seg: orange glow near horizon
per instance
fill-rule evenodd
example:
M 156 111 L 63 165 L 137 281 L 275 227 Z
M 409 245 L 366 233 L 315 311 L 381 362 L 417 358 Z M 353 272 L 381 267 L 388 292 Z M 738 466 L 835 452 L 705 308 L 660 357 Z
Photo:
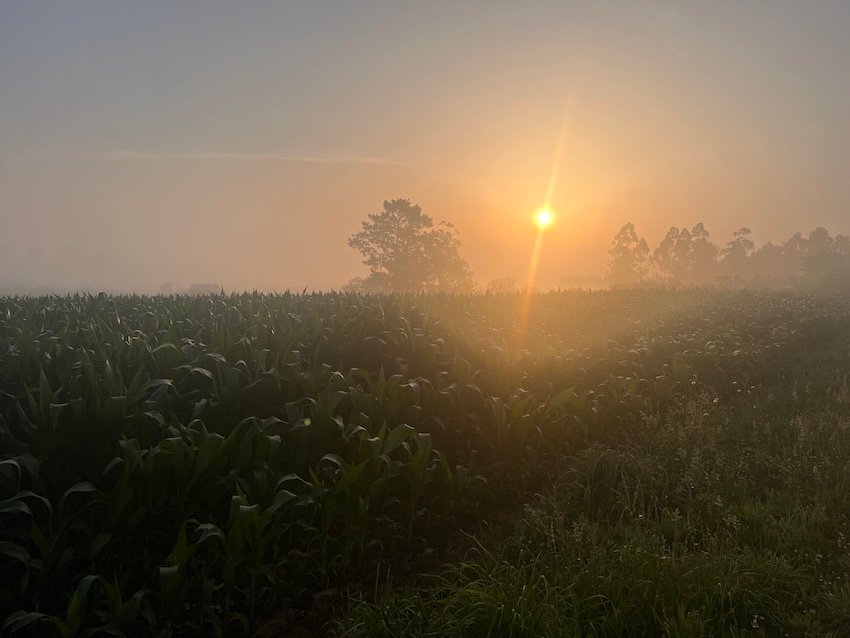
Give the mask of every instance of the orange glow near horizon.
M 527 330 L 533 294 L 541 252 L 544 232 L 555 222 L 555 216 L 550 206 L 555 190 L 566 136 L 567 124 L 567 117 L 570 105 L 569 101 L 565 109 L 558 137 L 557 145 L 549 180 L 545 204 L 534 214 L 534 222 L 538 229 L 537 237 L 530 258 L 527 281 L 518 310 L 514 340 L 510 348 L 512 357 L 518 358 L 522 350 Z

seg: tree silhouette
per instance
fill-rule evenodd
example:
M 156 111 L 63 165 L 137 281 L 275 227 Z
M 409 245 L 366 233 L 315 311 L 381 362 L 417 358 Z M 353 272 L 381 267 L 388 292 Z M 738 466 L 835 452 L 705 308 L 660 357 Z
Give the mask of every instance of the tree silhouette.
M 703 223 L 697 223 L 691 230 L 691 254 L 689 278 L 689 283 L 700 284 L 710 283 L 716 276 L 716 263 L 718 252 L 718 247 L 709 240 L 710 234 Z
M 407 199 L 395 199 L 390 201 L 385 201 L 381 212 L 368 215 L 368 220 L 362 223 L 362 229 L 349 238 L 348 244 L 362 253 L 364 264 L 370 268 L 370 275 L 355 285 L 361 289 L 377 291 L 419 292 L 450 291 L 467 291 L 472 289 L 472 274 L 467 263 L 458 252 L 460 244 L 457 238 L 457 232 L 451 224 L 444 222 L 435 225 L 432 219 Z
M 686 228 L 680 229 L 674 226 L 670 228 L 667 234 L 653 253 L 652 261 L 662 282 L 666 283 L 683 284 L 688 282 L 693 267 L 692 263 L 693 251 L 693 238 L 691 232 Z
M 609 284 L 614 287 L 623 286 L 632 286 L 640 283 L 647 274 L 648 266 L 649 248 L 645 240 L 637 236 L 634 224 L 630 222 L 624 225 L 616 235 L 609 250 L 609 263 L 606 278 Z
M 720 251 L 721 259 L 719 263 L 722 273 L 728 278 L 740 279 L 746 275 L 750 274 L 748 266 L 750 257 L 754 251 L 755 245 L 753 241 L 748 238 L 751 233 L 749 228 L 743 227 L 733 233 L 733 240 L 727 243 L 725 247 Z
M 715 277 L 716 258 L 718 249 L 709 239 L 709 233 L 703 223 L 697 223 L 692 229 L 671 227 L 652 255 L 652 263 L 661 282 L 672 284 L 697 284 L 710 282 Z
M 637 237 L 633 224 L 628 223 L 619 230 L 610 248 L 607 280 L 610 286 L 631 286 L 639 284 L 748 286 L 772 288 L 791 288 L 798 287 L 850 294 L 850 237 L 843 235 L 832 236 L 825 228 L 817 227 L 806 236 L 798 232 L 781 244 L 767 243 L 756 249 L 749 228 L 743 227 L 734 232 L 732 240 L 720 249 L 709 240 L 709 232 L 701 222 L 689 229 L 672 226 L 648 259 L 649 250 L 645 242 Z
M 819 227 L 811 232 L 805 243 L 805 254 L 803 260 L 803 281 L 805 285 L 818 289 L 845 292 L 850 291 L 850 238 L 843 235 L 838 235 L 833 238 L 826 229 Z

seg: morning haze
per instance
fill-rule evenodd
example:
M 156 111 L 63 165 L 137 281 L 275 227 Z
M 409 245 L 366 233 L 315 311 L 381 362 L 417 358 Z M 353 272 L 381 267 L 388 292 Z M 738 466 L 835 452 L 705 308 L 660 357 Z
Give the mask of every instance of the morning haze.
M 455 224 L 463 255 L 481 284 L 500 277 L 525 278 L 536 235 L 530 215 L 547 202 L 557 215 L 540 254 L 536 283 L 543 288 L 605 273 L 611 238 L 629 221 L 654 248 L 671 227 L 704 223 L 719 246 L 745 225 L 758 245 L 824 226 L 834 233 L 850 233 L 850 127 L 850 80 L 844 67 L 850 56 L 850 6 L 846 3 L 562 3 L 322 3 L 2 2 L 0 6 L 0 285 L 4 291 L 92 289 L 151 291 L 213 282 L 229 290 L 329 289 L 368 272 L 347 241 L 386 200 L 409 198 L 429 216 Z M 562 131 L 563 141 L 549 203 L 546 198 Z
M 568 638 L 850 636 L 850 126 L 850 1 L 468 1 L 0 0 L 0 636 L 294 638 Z

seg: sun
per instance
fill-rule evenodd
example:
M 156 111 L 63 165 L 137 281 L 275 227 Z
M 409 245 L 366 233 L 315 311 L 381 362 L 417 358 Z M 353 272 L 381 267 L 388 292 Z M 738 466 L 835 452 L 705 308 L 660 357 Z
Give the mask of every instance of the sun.
M 541 230 L 548 228 L 554 221 L 555 217 L 553 212 L 548 207 L 544 207 L 537 211 L 534 216 L 534 221 L 538 228 Z

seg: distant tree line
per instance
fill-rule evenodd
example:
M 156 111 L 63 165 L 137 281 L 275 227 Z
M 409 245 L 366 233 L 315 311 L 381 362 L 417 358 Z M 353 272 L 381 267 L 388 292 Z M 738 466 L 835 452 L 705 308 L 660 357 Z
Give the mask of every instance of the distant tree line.
M 757 248 L 747 227 L 734 231 L 730 240 L 721 245 L 714 244 L 704 223 L 699 223 L 690 228 L 672 227 L 654 250 L 637 232 L 633 222 L 620 227 L 610 246 L 605 281 L 611 287 L 709 285 L 731 287 L 797 287 L 850 292 L 850 237 L 843 235 L 832 236 L 825 228 L 817 227 L 806 236 L 798 232 L 781 244 L 767 243 Z M 456 229 L 447 222 L 436 222 L 407 198 L 384 201 L 382 210 L 368 215 L 360 230 L 349 237 L 348 245 L 360 252 L 363 262 L 369 269 L 368 276 L 351 279 L 343 289 L 376 292 L 472 292 L 475 288 L 472 271 L 459 252 L 460 245 Z M 491 292 L 514 292 L 520 288 L 512 276 L 492 280 L 485 289 Z
M 806 236 L 798 232 L 781 244 L 767 243 L 756 249 L 749 228 L 741 228 L 733 233 L 732 239 L 720 247 L 712 242 L 708 231 L 701 222 L 690 228 L 672 227 L 654 250 L 638 235 L 633 223 L 627 223 L 615 235 L 608 254 L 607 284 L 612 287 L 629 287 L 647 285 L 668 285 L 673 286 L 706 285 L 769 287 L 801 287 L 850 292 L 850 237 L 843 235 L 832 236 L 825 228 L 817 227 Z

